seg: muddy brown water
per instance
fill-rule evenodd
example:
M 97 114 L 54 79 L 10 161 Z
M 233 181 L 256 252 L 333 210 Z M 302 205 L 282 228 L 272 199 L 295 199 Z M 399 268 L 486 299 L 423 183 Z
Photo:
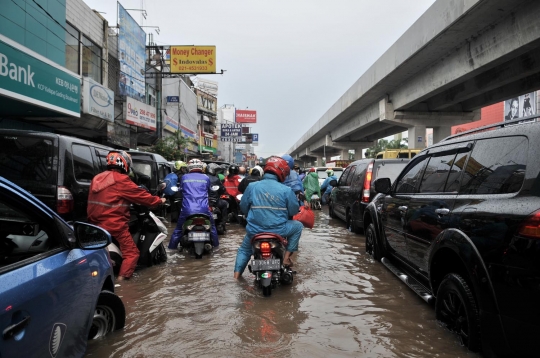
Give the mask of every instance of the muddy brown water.
M 89 342 L 86 357 L 352 357 L 480 357 L 461 347 L 456 337 L 437 324 L 433 308 L 428 305 L 383 266 L 365 254 L 364 237 L 347 231 L 342 221 L 329 218 L 325 207 L 323 212 L 317 212 L 315 228 L 303 232 L 296 260 L 297 275 L 292 285 L 279 287 L 273 291 L 271 297 L 263 297 L 261 291 L 253 285 L 253 280 L 247 269 L 242 280 L 236 281 L 232 278 L 236 252 L 245 232 L 244 228 L 234 224 L 230 225 L 227 234 L 220 237 L 221 247 L 213 256 L 197 260 L 182 253 L 170 255 L 166 264 L 137 271 L 133 279 L 117 288 L 117 292 L 125 303 L 127 314 L 125 328 L 102 339 Z

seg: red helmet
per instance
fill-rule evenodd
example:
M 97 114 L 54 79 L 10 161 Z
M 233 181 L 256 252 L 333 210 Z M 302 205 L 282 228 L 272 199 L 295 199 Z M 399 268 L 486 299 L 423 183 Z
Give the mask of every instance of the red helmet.
M 312 173 L 310 172 L 315 172 L 315 168 L 313 167 L 311 168 L 310 168 L 309 172 Z
M 290 169 L 287 161 L 279 157 L 273 156 L 268 159 L 264 167 L 264 173 L 271 173 L 277 176 L 280 182 L 284 182 L 286 177 L 290 174 Z
M 120 151 L 110 151 L 107 156 L 107 169 L 117 169 L 121 171 L 121 172 L 125 174 L 129 173 L 130 168 L 132 164 L 131 156 L 124 151 L 118 150 Z

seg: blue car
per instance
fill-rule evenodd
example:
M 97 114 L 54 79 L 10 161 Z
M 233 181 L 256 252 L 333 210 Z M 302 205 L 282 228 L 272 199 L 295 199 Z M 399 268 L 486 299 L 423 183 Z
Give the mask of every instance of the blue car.
M 0 357 L 79 357 L 84 355 L 88 339 L 101 337 L 110 332 L 125 327 L 125 309 L 121 300 L 114 292 L 114 277 L 106 247 L 111 241 L 110 233 L 100 228 L 86 223 L 76 222 L 71 226 L 35 197 L 4 178 L 0 176 L 0 331 L 3 335 L 0 345 Z

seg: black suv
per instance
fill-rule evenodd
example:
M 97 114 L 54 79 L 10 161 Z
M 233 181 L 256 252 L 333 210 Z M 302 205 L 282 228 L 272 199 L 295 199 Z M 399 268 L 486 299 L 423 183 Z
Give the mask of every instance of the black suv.
M 159 183 L 164 180 L 165 176 L 169 174 L 173 171 L 174 163 L 172 168 L 171 165 L 164 157 L 156 153 L 136 151 L 127 151 L 131 156 L 133 164 L 133 170 L 138 174 L 143 174 L 147 180 L 147 182 L 140 182 L 147 186 L 151 193 L 157 192 Z
M 112 148 L 77 138 L 52 133 L 24 130 L 0 129 L 0 175 L 30 192 L 66 220 L 72 220 L 85 221 L 89 188 L 93 177 L 106 169 L 106 156 Z
M 538 356 L 540 325 L 540 123 L 522 123 L 511 121 L 454 135 L 420 152 L 401 173 L 392 185 L 388 178 L 380 178 L 373 183 L 378 194 L 368 206 L 364 218 L 366 228 L 366 251 L 382 262 L 426 301 L 434 303 L 436 318 L 452 331 L 456 332 L 463 344 L 471 350 L 481 350 L 487 355 Z
M 363 218 L 365 209 L 376 194 L 372 184 L 374 180 L 380 177 L 388 177 L 393 181 L 403 169 L 409 161 L 409 159 L 362 159 L 349 164 L 339 179 L 336 186 L 332 190 L 329 203 L 329 215 L 333 218 L 338 217 L 346 222 L 346 227 L 351 229 L 352 232 L 360 233 L 364 228 Z

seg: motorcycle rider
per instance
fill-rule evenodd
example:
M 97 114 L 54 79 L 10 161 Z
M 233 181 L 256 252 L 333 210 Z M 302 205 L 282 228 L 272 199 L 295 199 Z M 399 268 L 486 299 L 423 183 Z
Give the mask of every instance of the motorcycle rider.
M 245 178 L 246 174 L 246 168 L 244 166 L 240 166 L 239 169 L 239 173 L 238 173 L 241 178 Z
M 251 182 L 260 181 L 262 178 L 263 173 L 263 169 L 260 166 L 256 165 L 251 169 L 250 174 L 250 175 L 244 178 L 240 183 L 238 187 L 238 190 L 242 193 L 244 193 L 246 188 Z
M 107 170 L 97 175 L 93 178 L 90 186 L 87 210 L 88 222 L 101 227 L 106 230 L 118 241 L 123 258 L 118 277 L 119 281 L 130 278 L 135 270 L 139 256 L 139 251 L 133 240 L 129 231 L 130 203 L 153 207 L 163 203 L 166 199 L 151 195 L 148 191 L 137 186 L 128 175 L 132 166 L 132 161 L 130 155 L 123 151 L 110 151 L 106 158 Z
M 183 225 L 187 217 L 194 214 L 203 214 L 208 216 L 211 223 L 211 236 L 213 247 L 219 246 L 219 240 L 212 214 L 209 209 L 208 197 L 211 190 L 209 177 L 202 173 L 203 167 L 203 163 L 198 159 L 193 159 L 188 162 L 188 167 L 189 173 L 183 175 L 180 184 L 180 189 L 183 195 L 182 208 L 176 227 L 172 234 L 168 247 L 170 249 L 177 249 L 180 241 L 183 235 Z
M 300 204 L 304 203 L 304 205 L 307 205 L 307 201 L 305 200 L 304 193 L 304 189 L 302 183 L 299 178 L 297 171 L 293 170 L 294 166 L 294 159 L 290 155 L 286 154 L 281 157 L 287 162 L 290 169 L 290 173 L 285 180 L 283 184 L 291 188 L 296 195 L 298 199 Z
M 231 164 L 228 169 L 229 172 L 225 179 L 224 184 L 226 191 L 232 198 L 229 203 L 230 203 L 229 210 L 234 214 L 236 214 L 238 210 L 237 206 L 237 202 L 236 198 L 239 193 L 238 187 L 241 181 L 241 177 L 238 175 L 239 171 L 239 167 L 235 164 Z
M 324 193 L 322 197 L 322 203 L 323 205 L 328 203 L 329 197 L 331 192 L 333 188 L 329 183 L 333 180 L 337 180 L 337 178 L 334 174 L 333 170 L 329 168 L 326 170 L 327 176 L 327 177 L 321 186 L 321 192 L 325 192 Z
M 297 251 L 303 225 L 298 221 L 288 219 L 298 213 L 299 207 L 297 198 L 289 188 L 281 184 L 289 174 L 290 169 L 286 161 L 278 157 L 270 157 L 266 163 L 262 180 L 251 184 L 247 187 L 240 203 L 242 211 L 248 213 L 247 218 L 246 234 L 242 243 L 237 252 L 234 274 L 234 278 L 239 279 L 246 267 L 252 254 L 251 238 L 257 233 L 266 232 L 276 233 L 288 239 L 286 250 L 283 260 L 283 264 L 290 267 L 294 266 L 290 256 Z
M 225 188 L 222 183 L 218 176 L 216 176 L 216 172 L 220 166 L 214 163 L 208 164 L 206 169 L 207 173 L 206 173 L 210 180 L 210 186 L 219 186 L 219 189 L 217 191 L 211 190 L 209 195 L 209 199 L 213 199 L 216 201 L 216 205 L 222 213 L 222 220 L 226 220 L 228 216 L 228 205 L 227 201 L 219 198 L 225 192 Z
M 182 194 L 180 190 L 175 192 L 171 190 L 171 187 L 178 187 L 180 180 L 183 175 L 187 173 L 187 164 L 184 162 L 179 160 L 174 162 L 174 171 L 166 176 L 165 175 L 164 181 L 167 185 L 164 192 L 171 203 L 175 203 L 178 216 L 171 221 L 175 221 L 180 214 L 182 205 Z
M 306 199 L 310 204 L 311 202 L 312 195 L 317 194 L 321 199 L 321 190 L 317 173 L 315 172 L 315 168 L 311 168 L 308 174 L 305 178 L 303 182 L 303 184 L 305 191 Z

